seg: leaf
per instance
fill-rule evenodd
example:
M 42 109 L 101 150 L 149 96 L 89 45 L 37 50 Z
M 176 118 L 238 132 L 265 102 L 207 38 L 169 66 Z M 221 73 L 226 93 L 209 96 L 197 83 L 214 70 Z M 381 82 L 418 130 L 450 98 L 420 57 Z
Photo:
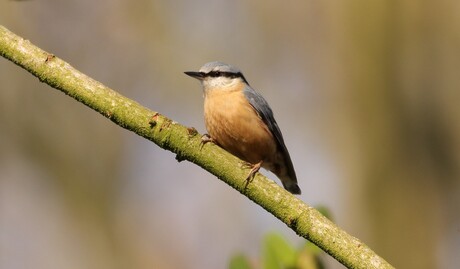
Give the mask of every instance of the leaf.
M 262 252 L 263 250 L 262 256 L 263 268 L 266 269 L 292 268 L 294 268 L 296 261 L 297 254 L 296 253 L 296 249 L 287 242 L 280 234 L 276 233 L 270 233 L 265 236 Z
M 233 256 L 230 261 L 229 266 L 228 268 L 231 269 L 252 269 L 252 268 L 248 259 L 245 255 L 241 254 L 239 254 L 234 256 Z

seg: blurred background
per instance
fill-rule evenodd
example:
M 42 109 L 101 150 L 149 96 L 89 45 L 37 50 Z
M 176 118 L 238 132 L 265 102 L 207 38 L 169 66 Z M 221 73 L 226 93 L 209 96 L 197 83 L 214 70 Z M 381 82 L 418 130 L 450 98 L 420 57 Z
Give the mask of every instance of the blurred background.
M 447 0 L 397 1 L 234 1 L 136 0 L 64 1 L 50 0 L 8 1 L 0 1 L 0 24 L 126 96 L 183 124 L 204 132 L 202 91 L 198 82 L 184 75 L 183 71 L 197 70 L 206 62 L 220 60 L 240 67 L 253 87 L 261 92 L 271 105 L 290 151 L 303 193 L 299 198 L 313 206 L 322 205 L 329 208 L 337 224 L 360 239 L 397 268 L 460 268 L 460 230 L 460 2 Z M 173 154 L 121 128 L 79 103 L 44 84 L 3 57 L 0 61 L 0 269 L 43 268 L 226 268 L 231 255 L 243 252 L 256 260 L 260 252 L 260 240 L 267 232 L 278 231 L 295 245 L 305 242 L 272 216 L 232 189 L 195 165 L 176 161 Z M 344 268 L 328 257 L 328 268 Z

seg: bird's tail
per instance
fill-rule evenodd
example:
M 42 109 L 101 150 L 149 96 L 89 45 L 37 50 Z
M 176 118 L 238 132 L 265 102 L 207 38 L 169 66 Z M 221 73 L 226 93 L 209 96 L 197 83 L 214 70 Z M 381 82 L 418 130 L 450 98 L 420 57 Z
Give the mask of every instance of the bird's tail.
M 288 152 L 285 149 L 284 153 L 280 159 L 278 164 L 282 164 L 277 167 L 281 168 L 277 170 L 275 174 L 277 174 L 278 178 L 280 178 L 284 188 L 293 194 L 299 195 L 301 194 L 301 190 L 299 186 L 298 185 L 296 174 L 291 160 Z
M 267 163 L 270 165 L 265 164 L 269 170 L 276 174 L 279 179 L 280 179 L 282 183 L 284 188 L 293 194 L 300 195 L 301 191 L 300 187 L 298 186 L 296 174 L 291 160 L 288 152 L 287 152 L 286 146 L 282 147 L 283 151 L 280 150 L 276 155 L 275 159 L 271 162 Z
M 301 190 L 299 186 L 298 185 L 297 180 L 295 177 L 294 179 L 290 177 L 287 175 L 283 176 L 280 176 L 280 178 L 284 188 L 293 194 L 299 195 L 301 194 Z

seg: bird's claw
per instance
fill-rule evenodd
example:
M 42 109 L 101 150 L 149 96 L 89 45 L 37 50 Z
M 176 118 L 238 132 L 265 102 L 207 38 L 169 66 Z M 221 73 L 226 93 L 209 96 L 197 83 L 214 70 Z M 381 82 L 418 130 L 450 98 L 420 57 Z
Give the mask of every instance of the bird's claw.
M 200 149 L 202 149 L 205 144 L 209 142 L 215 143 L 215 141 L 211 136 L 210 138 L 209 134 L 204 134 L 203 136 L 202 134 L 200 145 Z
M 260 169 L 262 165 L 263 161 L 258 162 L 260 163 L 253 164 L 247 163 L 244 165 L 251 169 L 246 179 L 246 182 L 245 189 L 251 181 L 252 181 L 256 174 Z

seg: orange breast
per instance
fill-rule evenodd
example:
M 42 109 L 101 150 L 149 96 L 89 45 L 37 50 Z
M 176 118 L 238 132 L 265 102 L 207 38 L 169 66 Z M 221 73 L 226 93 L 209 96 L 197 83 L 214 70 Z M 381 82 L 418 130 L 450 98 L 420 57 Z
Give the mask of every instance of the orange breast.
M 241 90 L 229 91 L 214 90 L 206 93 L 205 102 L 205 122 L 208 133 L 221 147 L 243 160 L 254 164 L 262 160 L 266 160 L 275 154 L 276 150 L 276 145 L 273 136 L 256 112 L 246 99 Z

